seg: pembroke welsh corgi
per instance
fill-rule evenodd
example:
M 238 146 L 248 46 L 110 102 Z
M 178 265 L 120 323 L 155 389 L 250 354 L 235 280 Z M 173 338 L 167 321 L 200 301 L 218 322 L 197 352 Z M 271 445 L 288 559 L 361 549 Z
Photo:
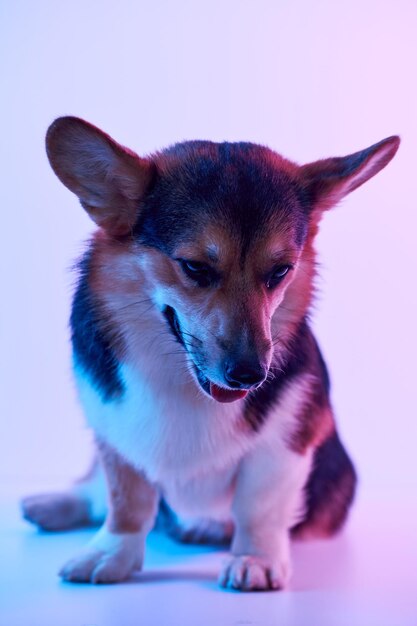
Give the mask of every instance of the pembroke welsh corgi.
M 89 544 L 61 569 L 64 580 L 103 583 L 123 580 L 142 565 L 147 534 L 157 522 L 182 541 L 230 543 L 230 557 L 219 575 L 220 586 L 244 590 L 284 588 L 290 576 L 290 537 L 330 536 L 341 528 L 355 493 L 355 469 L 339 438 L 330 401 L 328 371 L 309 325 L 309 311 L 314 293 L 315 263 L 314 239 L 323 213 L 386 166 L 398 150 L 399 140 L 395 135 L 350 156 L 321 160 L 300 167 L 266 147 L 250 143 L 187 141 L 143 158 L 120 145 L 93 125 L 74 117 L 62 117 L 50 126 L 46 139 L 47 153 L 53 170 L 64 185 L 74 192 L 98 227 L 80 264 L 71 317 L 74 375 L 83 411 L 96 436 L 98 458 L 91 473 L 66 493 L 33 496 L 23 500 L 24 517 L 42 528 L 53 530 L 105 522 Z

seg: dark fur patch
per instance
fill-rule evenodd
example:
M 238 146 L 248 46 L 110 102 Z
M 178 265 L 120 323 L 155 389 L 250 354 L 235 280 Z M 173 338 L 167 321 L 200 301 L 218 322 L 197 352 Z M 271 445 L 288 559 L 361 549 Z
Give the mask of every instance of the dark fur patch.
M 331 383 L 329 373 L 325 362 L 318 344 L 313 334 L 311 332 L 311 337 L 314 347 L 316 353 L 317 363 L 317 369 L 320 374 L 320 376 L 324 392 L 328 396 L 330 392 L 331 387 Z
M 152 190 L 144 200 L 144 207 L 134 231 L 136 236 L 142 244 L 156 248 L 170 255 L 174 245 L 196 239 L 196 235 L 208 223 L 219 223 L 240 242 L 242 254 L 246 253 L 248 248 L 265 229 L 270 230 L 274 224 L 292 229 L 295 243 L 300 246 L 305 238 L 307 229 L 307 212 L 305 192 L 293 173 L 295 166 L 267 148 L 251 143 L 216 143 L 195 141 L 175 145 L 154 157 L 159 174 L 156 178 Z
M 271 368 L 275 378 L 268 379 L 257 389 L 249 394 L 246 399 L 243 413 L 245 419 L 250 425 L 254 431 L 258 431 L 262 426 L 268 415 L 271 409 L 279 400 L 280 396 L 285 388 L 293 381 L 295 377 L 306 371 L 311 362 L 311 354 L 310 356 L 312 335 L 305 318 L 300 323 L 297 330 L 289 344 L 284 360 L 280 364 L 279 368 Z
M 74 295 L 70 320 L 72 345 L 76 361 L 90 377 L 93 384 L 106 402 L 121 396 L 125 392 L 119 373 L 119 364 L 112 347 L 111 339 L 103 327 L 103 320 L 97 303 L 90 289 L 88 280 L 91 269 L 91 250 L 88 250 L 83 257 L 78 265 L 79 275 L 78 284 Z
M 170 306 L 166 306 L 163 311 L 163 314 L 167 322 L 169 328 L 171 332 L 176 339 L 181 345 L 185 347 L 184 341 L 181 332 L 179 325 L 178 319 L 176 315 L 175 310 Z
M 343 446 L 335 430 L 316 450 L 314 455 L 313 468 L 305 488 L 306 500 L 306 514 L 304 520 L 292 529 L 293 534 L 297 536 L 309 535 L 328 536 L 338 531 L 344 523 L 350 506 L 354 497 L 357 479 L 353 464 Z
M 173 308 L 169 306 L 166 306 L 163 311 L 163 314 L 168 324 L 169 329 L 178 342 L 183 346 L 185 351 L 187 352 L 187 350 L 182 334 L 178 318 Z M 200 385 L 207 394 L 210 395 L 210 384 L 208 379 L 204 375 L 194 362 L 193 364 L 194 370 L 198 381 Z

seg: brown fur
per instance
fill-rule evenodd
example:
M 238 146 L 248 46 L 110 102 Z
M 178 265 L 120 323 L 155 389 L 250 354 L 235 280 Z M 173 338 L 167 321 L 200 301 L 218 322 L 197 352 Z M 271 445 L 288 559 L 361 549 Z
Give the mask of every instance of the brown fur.
M 335 425 L 333 413 L 330 407 L 322 407 L 317 405 L 313 399 L 306 403 L 299 415 L 296 416 L 298 424 L 296 430 L 292 432 L 289 438 L 289 444 L 291 449 L 295 452 L 302 454 L 306 453 L 310 447 L 316 448 L 333 432 Z
M 113 448 L 102 440 L 98 440 L 98 446 L 108 485 L 109 501 L 109 510 L 106 522 L 108 530 L 115 533 L 133 533 L 148 530 L 153 525 L 148 523 L 155 518 L 158 498 L 157 491 L 141 473 L 127 464 Z
M 116 236 L 123 235 L 131 231 L 137 219 L 138 203 L 152 179 L 154 167 L 150 161 L 141 158 L 132 151 L 120 145 L 94 126 L 76 118 L 66 118 L 55 121 L 48 130 L 46 141 L 47 152 L 55 173 L 68 188 L 79 196 L 82 204 L 96 224 Z

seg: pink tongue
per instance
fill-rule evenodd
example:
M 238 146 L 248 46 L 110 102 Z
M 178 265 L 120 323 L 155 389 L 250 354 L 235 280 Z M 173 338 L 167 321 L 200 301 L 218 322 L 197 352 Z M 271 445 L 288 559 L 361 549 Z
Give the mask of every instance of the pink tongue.
M 212 396 L 216 401 L 225 403 L 228 402 L 232 402 L 244 398 L 247 394 L 249 390 L 228 390 L 220 387 L 211 382 L 210 385 L 210 392 Z

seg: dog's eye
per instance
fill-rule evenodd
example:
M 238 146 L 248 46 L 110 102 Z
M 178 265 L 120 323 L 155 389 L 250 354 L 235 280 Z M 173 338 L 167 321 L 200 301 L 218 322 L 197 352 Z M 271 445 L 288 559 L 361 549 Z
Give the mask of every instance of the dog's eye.
M 207 265 L 201 262 L 183 259 L 179 259 L 180 264 L 183 271 L 186 275 L 197 283 L 199 287 L 209 287 L 212 283 L 216 281 L 217 276 L 213 269 Z
M 268 278 L 266 283 L 267 289 L 272 289 L 280 283 L 287 274 L 292 268 L 292 266 L 288 264 L 284 264 L 286 265 L 281 265 L 275 268 Z

